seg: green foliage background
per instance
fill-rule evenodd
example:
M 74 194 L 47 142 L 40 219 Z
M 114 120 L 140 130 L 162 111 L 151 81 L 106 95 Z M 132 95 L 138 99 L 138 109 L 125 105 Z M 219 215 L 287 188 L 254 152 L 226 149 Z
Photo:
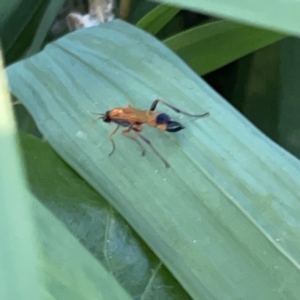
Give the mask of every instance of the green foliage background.
M 63 1 L 32 2 L 28 1 L 4 1 L 0 6 L 1 19 L 0 30 L 10 89 L 14 98 L 24 105 L 14 107 L 20 131 L 17 138 L 7 96 L 7 88 L 3 85 L 0 104 L 1 172 L 1 201 L 3 208 L 0 230 L 3 242 L 0 251 L 1 276 L 6 279 L 0 286 L 0 295 L 6 299 L 42 298 L 57 299 L 297 299 L 299 292 L 299 174 L 299 160 L 277 144 L 299 157 L 299 95 L 297 82 L 299 41 L 286 35 L 298 33 L 299 24 L 295 14 L 298 2 L 288 6 L 279 1 L 241 1 L 186 1 L 186 7 L 213 17 L 209 17 L 185 11 L 179 6 L 157 5 L 143 1 L 133 1 L 129 21 L 132 25 L 118 20 L 66 35 L 42 48 L 51 25 Z M 121 136 L 116 136 L 117 150 L 113 157 L 107 158 L 111 146 L 106 138 L 110 128 L 105 124 L 92 124 L 91 111 L 102 112 L 127 103 L 146 110 L 155 98 L 161 98 L 190 112 L 211 112 L 208 118 L 195 120 L 166 111 L 185 125 L 186 130 L 174 135 L 145 128 L 144 132 L 171 164 L 172 169 L 165 169 L 160 160 L 149 150 L 146 157 L 140 157 L 136 146 Z M 28 189 L 20 166 L 20 155 L 23 159 Z M 215 89 L 237 108 L 235 109 L 213 89 Z M 181 5 L 179 1 L 173 0 L 167 4 Z M 261 133 L 246 117 L 266 133 Z M 214 16 L 227 18 L 229 20 L 215 20 Z M 16 262 L 17 268 L 7 261 Z M 273 17 L 281 11 L 280 18 Z

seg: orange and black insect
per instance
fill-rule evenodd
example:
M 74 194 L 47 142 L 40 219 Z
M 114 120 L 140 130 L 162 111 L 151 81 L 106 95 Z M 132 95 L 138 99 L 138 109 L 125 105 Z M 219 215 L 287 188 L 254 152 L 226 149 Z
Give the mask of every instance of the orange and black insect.
M 167 106 L 176 112 L 189 116 L 201 118 L 206 116 L 210 113 L 199 114 L 201 115 L 195 115 L 187 113 L 173 106 L 162 100 L 156 99 L 152 104 L 149 110 L 142 110 L 136 109 L 129 105 L 124 108 L 118 107 L 108 111 L 103 114 L 96 114 L 101 116 L 98 118 L 107 123 L 114 123 L 118 125 L 109 135 L 113 148 L 109 155 L 113 154 L 115 150 L 115 143 L 112 136 L 117 132 L 120 126 L 128 127 L 121 132 L 126 137 L 136 142 L 140 147 L 142 151 L 142 155 L 145 155 L 146 150 L 139 140 L 139 138 L 148 144 L 159 158 L 162 160 L 166 167 L 170 167 L 170 166 L 166 159 L 156 150 L 152 144 L 146 137 L 141 134 L 143 124 L 147 124 L 149 126 L 157 128 L 164 131 L 172 132 L 176 132 L 184 129 L 183 125 L 176 121 L 171 120 L 170 116 L 165 113 L 155 111 L 157 104 L 161 103 Z M 130 131 L 132 131 L 137 135 L 135 136 L 129 135 Z

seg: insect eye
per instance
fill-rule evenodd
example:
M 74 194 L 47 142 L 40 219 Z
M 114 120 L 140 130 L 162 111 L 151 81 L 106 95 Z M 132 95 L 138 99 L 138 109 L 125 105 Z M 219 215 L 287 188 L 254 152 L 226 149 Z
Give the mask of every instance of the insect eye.
M 166 114 L 164 113 L 159 114 L 156 118 L 156 123 L 159 124 L 165 124 L 169 122 L 170 121 L 170 117 Z
M 103 119 L 104 122 L 111 122 L 110 116 L 109 115 L 110 111 L 107 111 L 104 116 Z

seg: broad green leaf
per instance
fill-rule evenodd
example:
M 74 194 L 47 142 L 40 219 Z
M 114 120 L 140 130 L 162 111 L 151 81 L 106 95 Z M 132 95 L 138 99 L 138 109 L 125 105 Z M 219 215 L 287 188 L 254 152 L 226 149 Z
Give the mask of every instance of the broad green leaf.
M 21 141 L 30 187 L 35 196 L 51 210 L 82 243 L 106 268 L 131 295 L 134 299 L 176 299 L 180 300 L 191 299 L 151 251 L 137 236 L 118 213 L 92 188 L 67 165 L 54 151 L 49 144 L 27 134 L 21 134 Z
M 174 7 L 167 5 L 159 5 L 142 18 L 136 25 L 141 28 L 148 32 L 153 34 L 154 35 L 160 31 L 180 10 L 179 8 Z
M 0 299 L 14 300 L 29 299 L 35 300 L 40 299 L 41 294 L 40 281 L 38 270 L 38 252 L 31 209 L 30 208 L 32 204 L 27 192 L 24 178 L 22 172 L 20 155 L 18 151 L 15 128 L 6 77 L 4 73 L 2 58 L 2 53 L 0 53 L 0 155 L 0 201 L 1 205 L 0 216 L 0 238 L 1 242 L 0 251 Z
M 267 29 L 283 32 L 295 35 L 299 35 L 300 21 L 298 13 L 300 9 L 300 0 L 288 1 L 290 2 L 279 0 L 266 0 L 262 1 L 258 0 L 232 0 L 228 1 L 218 0 L 185 0 L 184 2 L 180 0 L 155 0 L 158 2 L 192 10 L 198 11 L 205 14 L 213 15 L 217 17 L 226 18 L 236 21 L 263 27 Z
M 190 30 L 185 31 L 165 40 L 164 43 L 175 52 L 199 74 L 204 75 L 250 53 L 277 41 L 285 37 L 284 35 L 270 31 L 226 21 L 217 21 L 207 24 L 198 26 Z
M 148 34 L 121 21 L 114 21 L 101 26 L 73 33 L 50 45 L 40 54 L 7 68 L 12 92 L 23 102 L 35 119 L 42 133 L 61 156 L 120 212 L 167 266 L 194 299 L 284 299 L 298 299 L 300 274 L 299 270 L 300 222 L 298 217 L 300 212 L 299 161 L 264 136 L 207 85 L 164 45 Z M 91 125 L 86 140 L 81 128 L 93 118 L 89 112 L 103 112 L 128 103 L 134 106 L 147 109 L 155 98 L 163 99 L 187 111 L 197 113 L 210 112 L 210 116 L 204 119 L 182 118 L 186 130 L 175 134 L 162 132 L 145 126 L 144 133 L 173 167 L 166 169 L 158 158 L 149 150 L 144 158 L 140 156 L 140 149 L 131 141 L 120 134 L 116 134 L 117 151 L 112 157 L 106 157 L 112 148 L 107 136 L 113 128 L 104 123 Z M 181 118 L 162 106 L 158 108 L 169 113 L 175 119 Z

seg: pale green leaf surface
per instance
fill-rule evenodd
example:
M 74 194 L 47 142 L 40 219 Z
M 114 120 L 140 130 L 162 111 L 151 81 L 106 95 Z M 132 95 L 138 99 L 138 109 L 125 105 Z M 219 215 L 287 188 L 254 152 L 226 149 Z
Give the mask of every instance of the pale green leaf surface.
M 269 29 L 279 31 L 299 36 L 300 32 L 300 21 L 299 17 L 300 5 L 300 0 L 285 1 L 279 0 L 242 0 L 244 1 L 236 0 L 230 0 L 226 1 L 222 0 L 185 0 L 184 2 L 180 0 L 155 0 L 158 2 L 172 5 L 176 5 L 182 8 L 198 11 L 205 14 L 213 15 L 217 17 L 226 18 L 256 26 L 260 26 Z
M 115 21 L 102 26 L 76 32 L 48 46 L 42 53 L 8 68 L 11 89 L 33 115 L 42 133 L 61 156 L 97 190 L 107 198 L 150 246 L 195 299 L 298 299 L 300 288 L 298 283 L 300 279 L 299 264 L 300 193 L 299 182 L 300 171 L 299 161 L 265 137 L 208 86 L 175 55 L 156 39 L 136 28 L 120 21 Z M 83 139 L 82 127 L 93 118 L 87 111 L 103 112 L 117 106 L 123 106 L 128 103 L 141 108 L 148 108 L 155 98 L 162 98 L 185 110 L 197 113 L 210 112 L 210 116 L 204 119 L 181 118 L 185 130 L 174 135 L 145 127 L 144 133 L 168 160 L 172 167 L 168 170 L 150 150 L 144 158 L 135 144 L 120 134 L 116 135 L 117 151 L 111 158 L 107 156 L 111 149 L 107 136 L 112 127 L 102 123 L 91 125 L 87 139 Z M 173 118 L 181 119 L 179 115 L 170 112 Z
M 93 255 L 96 259 L 102 263 L 110 273 L 134 299 L 151 299 L 177 300 L 191 299 L 188 295 L 157 257 L 153 253 L 138 237 L 119 214 L 90 186 L 61 159 L 48 143 L 27 134 L 21 133 L 20 140 L 26 165 L 27 177 L 32 192 L 49 210 L 53 212 Z
M 284 35 L 270 31 L 226 21 L 218 21 L 198 26 L 192 29 L 183 32 L 165 40 L 164 43 L 175 52 L 199 74 L 204 75 L 250 53 L 277 41 L 285 37 Z
M 180 10 L 181 9 L 172 6 L 166 5 L 159 5 L 143 17 L 136 25 L 146 31 L 154 35 L 160 31 Z

